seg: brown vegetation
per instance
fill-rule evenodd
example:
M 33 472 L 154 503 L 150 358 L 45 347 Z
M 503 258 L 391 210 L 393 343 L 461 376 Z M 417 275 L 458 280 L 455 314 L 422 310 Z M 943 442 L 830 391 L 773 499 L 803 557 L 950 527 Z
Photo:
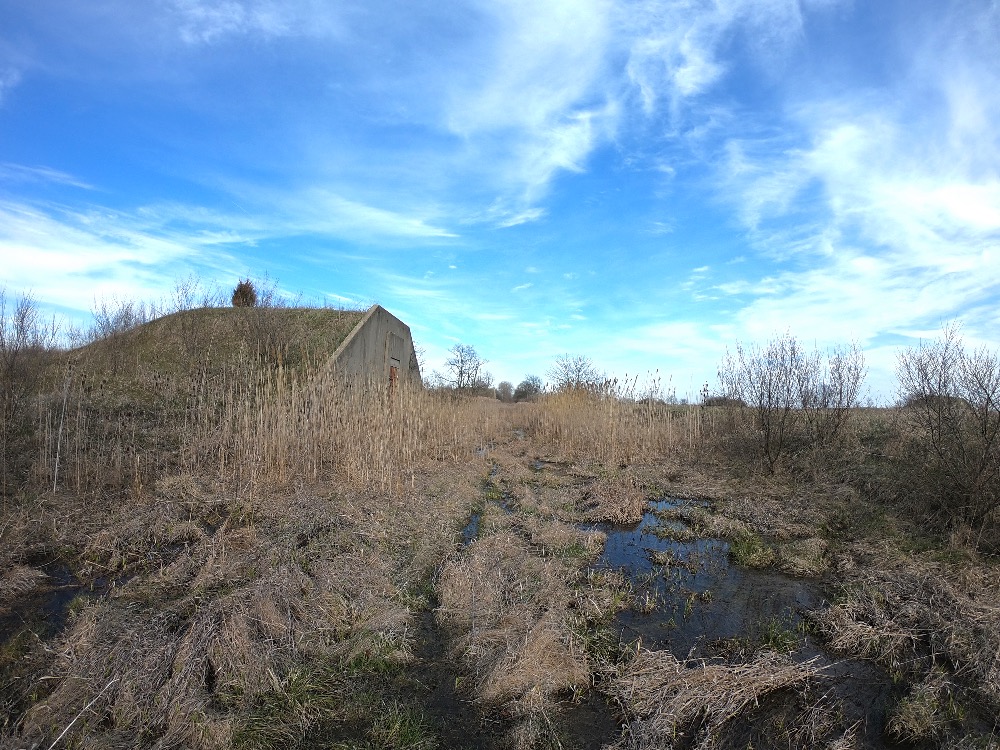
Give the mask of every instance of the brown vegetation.
M 661 514 L 694 538 L 725 538 L 733 564 L 780 568 L 799 577 L 823 575 L 831 601 L 808 613 L 809 638 L 844 659 L 865 659 L 884 668 L 899 687 L 883 729 L 895 740 L 942 747 L 989 746 L 1000 706 L 1000 582 L 993 552 L 1000 544 L 990 441 L 971 440 L 977 424 L 993 425 L 995 406 L 964 394 L 915 398 L 900 409 L 847 409 L 832 388 L 802 389 L 811 401 L 789 414 L 777 454 L 746 437 L 759 414 L 732 396 L 705 406 L 672 405 L 611 382 L 590 389 L 572 388 L 516 404 L 372 382 L 344 382 L 323 365 L 355 313 L 259 307 L 178 312 L 70 352 L 40 350 L 34 384 L 18 403 L 28 441 L 4 445 L 7 476 L 0 528 L 0 617 L 50 590 L 56 568 L 70 576 L 61 591 L 76 595 L 46 629 L 31 621 L 2 634 L 0 675 L 0 747 L 550 747 L 571 747 L 581 706 L 611 700 L 609 748 L 733 746 L 746 727 L 780 746 L 859 747 L 862 728 L 842 718 L 843 700 L 829 691 L 832 677 L 802 655 L 733 646 L 710 660 L 644 648 L 622 632 L 615 615 L 628 607 L 656 609 L 621 572 L 591 567 L 606 540 L 596 523 L 627 524 L 642 518 L 649 500 L 668 494 L 707 500 Z M 963 415 L 939 451 L 926 409 Z M 952 492 L 946 505 L 934 504 L 912 484 L 927 470 Z M 962 445 L 986 459 L 982 473 L 948 472 Z M 982 357 L 967 359 L 967 372 L 984 372 Z M 944 515 L 951 523 L 928 528 L 926 520 Z M 778 633 L 775 641 L 797 643 L 800 636 Z

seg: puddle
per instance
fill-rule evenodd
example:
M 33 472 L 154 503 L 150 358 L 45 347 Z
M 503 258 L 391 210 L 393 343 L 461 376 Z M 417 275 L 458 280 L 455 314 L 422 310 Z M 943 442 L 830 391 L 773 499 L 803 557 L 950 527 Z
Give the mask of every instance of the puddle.
M 50 564 L 39 566 L 49 577 L 35 589 L 25 593 L 7 607 L 0 607 L 0 644 L 6 643 L 9 639 L 26 627 L 43 639 L 59 633 L 65 626 L 69 617 L 70 605 L 78 596 L 99 596 L 107 590 L 108 584 L 105 579 L 98 579 L 92 584 L 85 584 L 79 581 L 65 565 Z
M 725 540 L 694 538 L 686 524 L 678 520 L 662 521 L 655 514 L 684 507 L 687 501 L 663 500 L 653 503 L 639 524 L 624 526 L 601 524 L 590 526 L 608 534 L 604 551 L 593 567 L 625 570 L 636 591 L 643 611 L 626 611 L 619 619 L 629 639 L 641 638 L 642 645 L 650 649 L 669 648 L 678 658 L 716 655 L 718 641 L 751 635 L 761 628 L 777 623 L 792 631 L 799 626 L 803 612 L 816 608 L 822 603 L 822 597 L 814 585 L 773 572 L 742 568 L 729 563 L 729 544 Z
M 638 641 L 649 650 L 669 649 L 678 659 L 722 657 L 745 644 L 761 644 L 775 638 L 786 640 L 794 650 L 794 660 L 818 658 L 829 681 L 828 694 L 842 701 L 845 720 L 859 723 L 859 738 L 865 748 L 890 748 L 881 737 L 887 707 L 898 697 L 887 675 L 870 662 L 848 659 L 838 660 L 825 653 L 803 629 L 803 614 L 825 606 L 824 594 L 816 584 L 768 570 L 748 569 L 729 563 L 729 543 L 722 539 L 698 538 L 684 522 L 657 517 L 698 503 L 674 499 L 654 501 L 640 523 L 631 525 L 591 524 L 585 528 L 603 531 L 607 536 L 604 551 L 592 567 L 624 571 L 634 588 L 638 605 L 619 614 L 617 621 L 623 641 Z
M 478 537 L 479 528 L 482 512 L 474 512 L 471 516 L 470 520 L 466 526 L 462 529 L 461 536 L 461 543 L 462 547 L 466 547 Z

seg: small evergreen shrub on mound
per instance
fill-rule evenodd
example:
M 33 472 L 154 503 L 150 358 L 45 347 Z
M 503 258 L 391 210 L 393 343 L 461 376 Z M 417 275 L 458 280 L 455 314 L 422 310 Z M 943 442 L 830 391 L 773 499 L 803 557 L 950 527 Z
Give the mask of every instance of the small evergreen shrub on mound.
M 232 297 L 232 305 L 235 307 L 256 307 L 257 303 L 257 294 L 253 284 L 249 279 L 239 281 L 234 291 Z

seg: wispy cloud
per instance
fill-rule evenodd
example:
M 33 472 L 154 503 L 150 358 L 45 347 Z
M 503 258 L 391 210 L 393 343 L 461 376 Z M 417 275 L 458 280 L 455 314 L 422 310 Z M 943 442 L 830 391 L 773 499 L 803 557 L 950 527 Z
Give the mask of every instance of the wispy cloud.
M 19 84 L 22 76 L 21 71 L 15 68 L 9 67 L 4 68 L 0 67 L 0 106 L 2 106 L 9 92 Z
M 94 189 L 91 185 L 65 172 L 47 167 L 32 167 L 11 163 L 0 163 L 0 185 L 18 183 L 51 183 L 65 185 L 90 190 Z
M 831 5 L 819 1 L 801 3 L 796 0 L 729 0 L 725 2 L 705 2 L 701 0 L 687 0 L 666 4 L 652 0 L 641 3 L 631 3 L 622 8 L 623 22 L 633 40 L 629 52 L 627 71 L 630 81 L 638 91 L 644 108 L 649 115 L 665 103 L 675 116 L 679 114 L 684 100 L 704 94 L 728 73 L 730 64 L 723 55 L 723 48 L 739 35 L 755 52 L 755 56 L 762 69 L 767 69 L 786 57 L 788 50 L 803 39 L 803 6 Z
M 870 338 L 919 320 L 932 328 L 948 317 L 976 315 L 977 304 L 994 296 L 1000 283 L 1000 154 L 994 124 L 1000 116 L 1000 73 L 992 62 L 991 41 L 967 37 L 957 46 L 945 35 L 954 31 L 953 17 L 936 15 L 911 27 L 910 64 L 921 76 L 901 79 L 890 93 L 863 90 L 850 96 L 800 101 L 790 109 L 793 120 L 787 141 L 732 139 L 727 143 L 725 168 L 720 174 L 720 190 L 732 197 L 758 251 L 779 264 L 769 281 L 720 283 L 719 291 L 756 296 L 738 315 L 746 329 L 759 333 L 790 320 L 823 338 Z M 998 28 L 999 10 L 983 9 L 975 27 Z M 944 109 L 927 109 L 927 100 L 946 101 Z
M 340 26 L 331 10 L 318 3 L 284 2 L 279 3 L 272 0 L 170 0 L 168 7 L 176 19 L 179 36 L 187 43 L 196 44 L 214 43 L 230 36 L 245 35 L 258 35 L 264 37 L 279 37 L 294 34 L 314 34 L 339 30 Z

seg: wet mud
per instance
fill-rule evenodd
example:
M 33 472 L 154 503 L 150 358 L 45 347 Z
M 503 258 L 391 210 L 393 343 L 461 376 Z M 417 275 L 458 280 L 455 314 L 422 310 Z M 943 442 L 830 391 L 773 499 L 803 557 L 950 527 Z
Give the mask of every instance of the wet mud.
M 54 562 L 37 566 L 47 577 L 38 587 L 23 594 L 5 607 L 0 607 L 0 644 L 5 643 L 26 627 L 43 639 L 57 634 L 65 628 L 73 603 L 82 597 L 86 598 L 103 595 L 109 587 L 109 582 L 103 577 L 90 582 L 84 582 L 78 579 L 66 565 Z

